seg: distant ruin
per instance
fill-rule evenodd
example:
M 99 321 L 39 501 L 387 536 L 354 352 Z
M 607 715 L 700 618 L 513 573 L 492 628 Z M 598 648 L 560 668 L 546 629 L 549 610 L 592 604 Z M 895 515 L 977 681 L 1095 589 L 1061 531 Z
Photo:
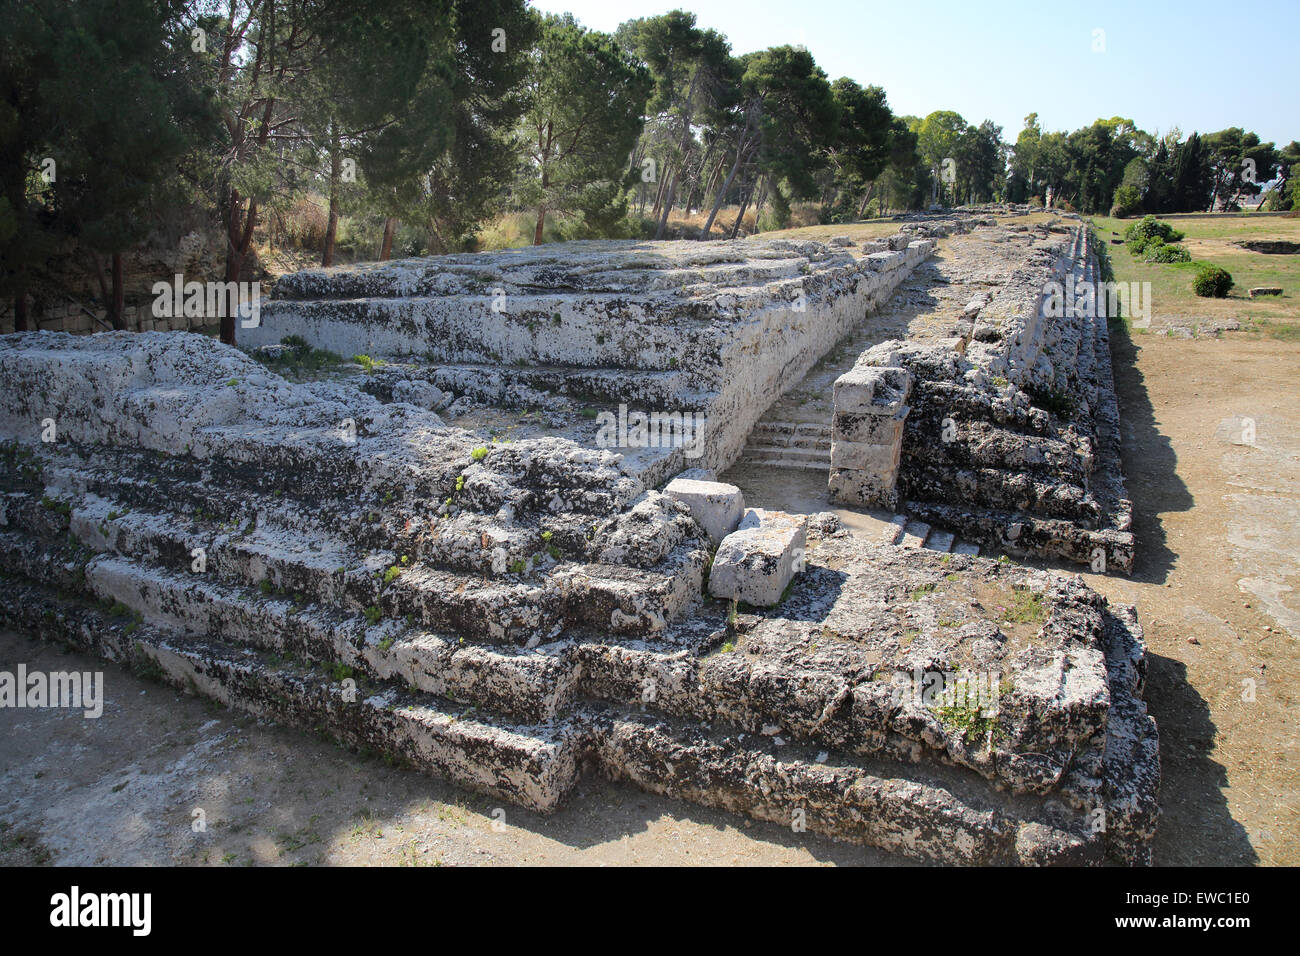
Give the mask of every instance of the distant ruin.
M 1056 278 L 1099 279 L 1089 234 L 1076 219 L 1024 225 L 984 212 L 905 219 L 896 235 L 877 240 L 575 243 L 513 252 L 423 259 L 286 275 L 237 350 L 192 333 L 21 334 L 0 339 L 0 569 L 6 577 L 5 626 L 74 644 L 265 717 L 318 730 L 538 811 L 555 809 L 585 770 L 685 799 L 929 859 L 966 863 L 1147 863 L 1159 782 L 1158 733 L 1143 701 L 1146 651 L 1134 608 L 1110 605 L 1079 580 L 977 555 L 980 548 L 1061 558 L 1109 572 L 1130 570 L 1133 556 L 1105 316 L 1045 317 L 1043 288 Z M 806 514 L 777 501 L 750 501 L 726 471 L 751 466 L 825 476 L 826 508 Z M 884 541 L 854 533 L 832 509 L 837 503 L 896 517 Z M 315 377 L 275 371 L 314 348 L 348 360 Z M 810 380 L 834 382 L 802 410 L 795 398 Z M 848 341 L 867 345 L 836 366 L 830 357 Z

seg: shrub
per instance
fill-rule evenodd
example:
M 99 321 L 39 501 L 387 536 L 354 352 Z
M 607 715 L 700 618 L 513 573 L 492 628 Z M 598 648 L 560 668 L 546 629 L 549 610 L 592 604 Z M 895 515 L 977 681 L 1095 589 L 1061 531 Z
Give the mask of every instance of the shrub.
M 1158 220 L 1155 216 L 1147 215 L 1126 229 L 1124 235 L 1125 240 L 1132 242 L 1139 239 L 1148 239 L 1156 238 L 1165 243 L 1173 243 L 1184 239 L 1184 234 L 1172 228 L 1168 223 Z
M 1148 247 L 1152 244 L 1153 240 L 1147 237 L 1136 237 L 1129 240 L 1128 244 L 1131 254 L 1136 257 L 1143 256 L 1146 254 Z
M 1220 267 L 1203 263 L 1193 281 L 1193 288 L 1196 295 L 1202 297 L 1225 298 L 1234 283 L 1230 273 Z
M 1183 246 L 1171 245 L 1160 242 L 1152 242 L 1147 245 L 1145 261 L 1150 262 L 1165 263 L 1191 262 L 1191 256 Z
M 311 251 L 322 251 L 328 224 L 328 215 L 321 202 L 311 197 L 300 197 L 280 218 L 283 240 L 299 249 Z
M 1141 194 L 1135 186 L 1127 185 L 1121 185 L 1116 189 L 1110 213 L 1111 217 L 1118 218 L 1125 218 L 1135 213 L 1141 201 Z

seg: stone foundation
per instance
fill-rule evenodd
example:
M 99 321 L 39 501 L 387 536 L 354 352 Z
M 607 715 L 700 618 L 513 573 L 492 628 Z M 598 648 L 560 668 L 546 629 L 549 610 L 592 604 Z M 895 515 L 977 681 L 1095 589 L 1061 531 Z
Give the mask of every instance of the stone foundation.
M 656 491 L 617 454 L 554 436 L 491 442 L 391 393 L 417 366 L 292 383 L 218 341 L 186 333 L 25 334 L 0 339 L 0 624 L 80 647 L 236 708 L 317 731 L 543 813 L 559 805 L 585 771 L 629 781 L 646 789 L 944 863 L 1146 863 L 1159 783 L 1158 735 L 1142 699 L 1145 664 L 1141 629 L 1131 608 L 1111 605 L 1079 581 L 974 557 L 878 545 L 851 536 L 831 514 L 792 517 L 800 533 L 765 551 L 745 526 L 721 538 L 739 545 L 736 567 L 755 556 L 774 558 L 762 606 L 708 597 L 720 568 L 710 535 L 687 501 Z M 806 322 L 768 300 L 770 314 L 691 324 L 685 312 L 669 313 L 663 329 L 567 314 L 576 325 L 637 337 L 662 371 L 715 389 L 713 410 L 774 389 L 833 336 L 838 321 L 861 320 L 873 257 L 809 247 L 800 254 L 829 266 L 809 279 Z M 910 493 L 911 429 L 931 416 L 938 377 L 903 349 L 895 364 L 865 365 L 855 407 L 835 422 L 844 472 L 866 462 L 855 447 L 883 446 L 896 426 L 872 419 L 879 399 L 903 407 L 894 368 L 911 373 L 898 487 Z M 471 355 L 495 331 L 465 332 L 433 346 Z M 696 367 L 671 369 L 666 352 L 673 326 Z M 731 453 L 758 407 L 718 441 L 716 461 Z M 795 321 L 791 339 L 764 346 L 767 321 Z M 1030 429 L 1051 461 L 1061 434 Z M 748 362 L 759 370 L 740 386 L 722 380 Z M 435 309 L 417 336 L 456 317 Z M 1008 398 L 1005 415 L 1042 420 Z M 606 274 L 621 261 L 602 251 Z M 373 292 L 365 275 L 352 292 Z

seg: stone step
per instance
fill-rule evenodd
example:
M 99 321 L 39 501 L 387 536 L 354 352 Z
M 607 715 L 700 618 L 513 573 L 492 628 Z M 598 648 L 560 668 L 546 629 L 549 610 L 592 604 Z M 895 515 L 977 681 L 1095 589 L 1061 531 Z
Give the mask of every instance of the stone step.
M 961 555 L 974 556 L 978 556 L 980 552 L 980 548 L 978 544 L 961 541 L 954 545 L 952 549 L 952 553 Z
M 154 625 L 116 621 L 98 609 L 70 606 L 28 592 L 26 608 L 0 608 L 5 623 L 44 637 L 68 640 L 99 656 L 147 670 L 164 681 L 275 722 L 325 733 L 342 743 L 396 757 L 417 769 L 539 812 L 551 812 L 576 782 L 584 728 L 571 720 L 534 725 L 489 722 L 478 718 L 472 707 L 422 693 L 412 693 L 392 683 L 377 684 L 208 638 L 197 639 Z
M 903 540 L 908 519 L 903 515 L 896 515 L 891 519 L 890 526 L 883 530 L 881 538 L 882 543 L 890 545 L 899 545 Z
M 922 547 L 930 532 L 931 526 L 925 522 L 909 519 L 905 526 L 900 546 L 914 549 Z
M 453 635 L 430 632 L 398 620 L 372 622 L 363 614 L 344 615 L 323 607 L 213 582 L 193 573 L 177 573 L 108 555 L 94 558 L 86 568 L 86 585 L 97 598 L 122 604 L 145 619 L 196 638 L 210 638 L 271 653 L 300 657 L 326 665 L 347 668 L 376 681 L 395 680 L 403 686 L 530 722 L 554 719 L 576 692 L 577 672 L 568 643 L 541 647 L 530 653 L 466 642 Z
M 756 444 L 748 444 L 744 450 L 744 455 L 749 458 L 763 460 L 777 458 L 793 461 L 813 461 L 826 460 L 829 465 L 830 448 L 822 449 L 790 446 L 786 447 Z
M 924 548 L 941 552 L 949 552 L 952 548 L 955 536 L 950 532 L 935 529 L 930 532 L 925 541 Z
M 782 457 L 778 458 L 768 458 L 743 456 L 741 460 L 746 464 L 792 470 L 830 471 L 830 461 L 816 461 Z
M 572 791 L 585 767 L 646 790 L 787 825 L 797 811 L 809 830 L 947 863 L 1097 863 L 1124 850 L 1088 826 L 1084 814 L 1053 818 L 1045 801 L 1004 793 L 957 767 L 855 757 L 725 725 L 704 728 L 625 707 L 579 709 L 562 719 L 530 724 L 505 722 L 445 698 L 357 678 L 212 639 L 196 639 L 154 624 L 132 625 L 97 608 L 61 602 L 53 593 L 22 584 L 13 603 L 0 607 L 0 623 L 46 639 L 66 642 L 170 684 L 275 722 L 326 734 L 340 743 L 393 757 L 414 768 L 536 812 L 551 813 Z M 1123 794 L 1146 812 L 1153 800 L 1153 780 L 1137 776 Z M 1126 726 L 1136 746 L 1152 747 L 1150 729 L 1138 713 Z M 1115 804 L 1118 827 L 1145 827 L 1150 815 L 1130 819 L 1124 804 Z
M 266 591 L 298 596 L 348 614 L 371 608 L 384 619 L 414 619 L 426 627 L 495 643 L 530 644 L 557 632 L 568 623 L 585 623 L 626 634 L 659 630 L 698 597 L 705 553 L 692 543 L 675 547 L 656 566 L 649 568 L 558 561 L 545 554 L 538 568 L 485 574 L 433 567 L 419 561 L 403 563 L 394 551 L 362 553 L 339 542 L 316 538 L 311 548 L 299 546 L 285 533 L 254 529 L 241 536 L 199 519 L 138 511 L 117 513 L 109 501 L 86 500 L 71 510 L 70 529 L 89 548 L 159 564 L 180 572 L 190 568 L 196 548 L 202 548 L 208 570 L 219 582 Z
M 823 440 L 829 442 L 831 438 L 831 428 L 829 424 L 810 422 L 785 422 L 759 421 L 750 433 L 750 443 L 783 446 L 791 445 L 803 446 Z

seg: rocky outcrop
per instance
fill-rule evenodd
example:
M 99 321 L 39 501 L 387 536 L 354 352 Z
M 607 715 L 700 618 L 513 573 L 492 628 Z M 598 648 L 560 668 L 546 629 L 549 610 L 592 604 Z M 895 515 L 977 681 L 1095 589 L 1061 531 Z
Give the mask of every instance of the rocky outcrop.
M 770 608 L 705 597 L 712 538 L 767 547 L 764 527 L 701 526 L 691 507 L 721 507 L 729 500 L 660 494 L 624 468 L 618 455 L 555 437 L 493 443 L 443 421 L 435 394 L 385 394 L 372 375 L 293 384 L 235 350 L 196 334 L 114 333 L 88 337 L 36 332 L 0 340 L 0 571 L 6 580 L 0 624 L 76 645 L 237 708 L 312 729 L 542 812 L 556 808 L 586 769 L 705 804 L 939 861 L 973 863 L 1144 862 L 1159 779 L 1157 733 L 1142 701 L 1142 632 L 1131 609 L 1111 606 L 1080 582 L 969 556 L 872 544 L 842 531 L 833 515 L 799 516 L 771 552 Z M 1064 453 L 1047 433 L 1038 451 L 1054 462 Z M 900 364 L 921 381 L 925 369 L 900 352 Z M 1009 399 L 1006 414 L 1038 420 Z

